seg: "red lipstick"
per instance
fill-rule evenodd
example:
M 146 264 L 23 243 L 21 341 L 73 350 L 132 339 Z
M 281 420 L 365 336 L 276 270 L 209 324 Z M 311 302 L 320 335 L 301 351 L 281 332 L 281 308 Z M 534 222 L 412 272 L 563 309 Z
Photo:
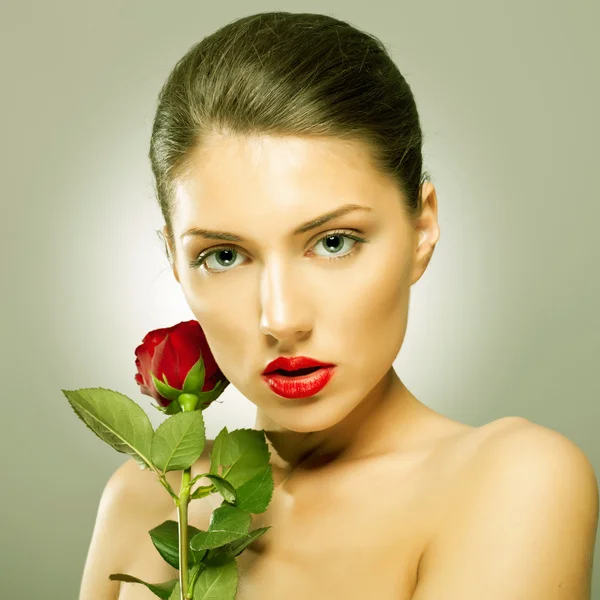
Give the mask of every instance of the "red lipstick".
M 299 356 L 297 357 L 279 357 L 267 365 L 263 372 L 263 379 L 274 393 L 287 398 L 302 398 L 309 397 L 319 392 L 330 381 L 336 365 L 330 363 L 326 363 L 307 357 Z

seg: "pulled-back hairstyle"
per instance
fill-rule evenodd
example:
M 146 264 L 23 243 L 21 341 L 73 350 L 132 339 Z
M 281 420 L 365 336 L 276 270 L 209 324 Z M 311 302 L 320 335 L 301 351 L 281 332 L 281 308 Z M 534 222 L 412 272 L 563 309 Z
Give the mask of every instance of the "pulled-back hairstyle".
M 404 214 L 410 219 L 416 218 L 421 210 L 420 186 L 430 177 L 422 169 L 422 133 L 418 113 L 411 89 L 379 39 L 331 16 L 310 13 L 262 12 L 241 18 L 227 24 L 194 45 L 176 64 L 161 89 L 152 130 L 149 155 L 155 180 L 155 191 L 165 222 L 168 240 L 174 252 L 175 247 L 171 216 L 174 206 L 174 183 L 185 174 L 192 151 L 210 134 L 294 136 L 328 136 L 364 143 L 374 167 L 381 173 L 392 177 L 403 197 Z

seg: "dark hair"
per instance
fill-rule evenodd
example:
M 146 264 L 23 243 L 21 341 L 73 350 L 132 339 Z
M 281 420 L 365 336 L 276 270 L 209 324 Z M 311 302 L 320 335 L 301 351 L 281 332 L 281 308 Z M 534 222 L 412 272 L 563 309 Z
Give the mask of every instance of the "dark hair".
M 185 174 L 192 150 L 202 143 L 203 137 L 213 133 L 241 136 L 260 135 L 289 136 L 331 136 L 364 143 L 376 169 L 393 178 L 405 199 L 404 210 L 408 219 L 414 219 L 421 211 L 420 188 L 429 176 L 422 172 L 422 131 L 412 91 L 380 40 L 375 36 L 357 29 L 348 23 L 323 14 L 281 12 L 263 12 L 241 18 L 227 24 L 194 45 L 176 64 L 161 89 L 152 131 L 149 156 L 155 180 L 155 191 L 165 222 L 169 243 L 175 248 L 171 218 L 174 202 L 173 183 Z

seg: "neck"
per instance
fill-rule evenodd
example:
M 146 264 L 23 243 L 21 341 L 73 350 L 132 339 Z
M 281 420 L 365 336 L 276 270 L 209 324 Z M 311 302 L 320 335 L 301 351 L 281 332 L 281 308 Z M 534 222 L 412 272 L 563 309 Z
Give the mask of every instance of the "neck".
M 392 367 L 388 372 L 363 400 L 345 417 L 332 426 L 319 431 L 299 432 L 284 427 L 272 419 L 261 408 L 257 410 L 255 429 L 264 429 L 271 456 L 272 463 L 289 474 L 299 469 L 312 469 L 343 460 L 351 460 L 384 453 L 390 450 L 400 431 L 400 423 L 410 421 L 417 400 L 404 385 Z

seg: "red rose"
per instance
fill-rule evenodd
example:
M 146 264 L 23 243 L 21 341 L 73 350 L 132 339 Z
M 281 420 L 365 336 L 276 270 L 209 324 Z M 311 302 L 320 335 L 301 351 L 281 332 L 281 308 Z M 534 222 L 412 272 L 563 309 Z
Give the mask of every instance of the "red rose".
M 153 397 L 161 407 L 169 407 L 173 402 L 175 395 L 170 399 L 159 393 L 153 380 L 152 375 L 172 388 L 182 391 L 187 374 L 191 368 L 202 358 L 205 374 L 203 388 L 194 391 L 201 399 L 199 408 L 205 408 L 215 399 L 208 395 L 203 399 L 201 392 L 209 392 L 221 384 L 219 395 L 229 383 L 217 365 L 207 343 L 205 335 L 199 323 L 195 319 L 179 323 L 171 327 L 157 329 L 149 332 L 143 339 L 142 343 L 135 349 L 137 372 L 135 378 L 143 394 Z

